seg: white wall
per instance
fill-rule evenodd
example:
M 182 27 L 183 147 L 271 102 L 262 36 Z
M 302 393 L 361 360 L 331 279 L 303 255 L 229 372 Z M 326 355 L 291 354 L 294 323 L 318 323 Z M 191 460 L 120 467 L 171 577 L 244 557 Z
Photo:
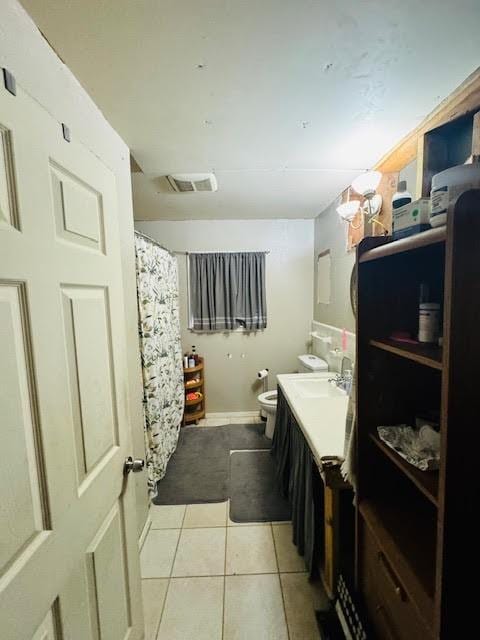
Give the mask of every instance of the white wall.
M 18 84 L 39 102 L 60 122 L 66 122 L 74 136 L 99 157 L 115 173 L 120 224 L 122 261 L 127 339 L 126 345 L 129 381 L 128 390 L 128 403 L 132 430 L 133 452 L 136 457 L 144 457 L 142 404 L 142 386 L 138 346 L 138 330 L 133 238 L 133 220 L 129 155 L 128 147 L 110 125 L 70 71 L 58 57 L 20 5 L 14 0 L 1 0 L 0 55 L 0 65 L 10 70 L 14 75 Z M 149 503 L 146 488 L 145 474 L 136 474 L 135 478 L 138 531 L 142 530 L 147 516 Z
M 193 221 L 175 221 L 135 222 L 135 227 L 156 239 L 169 249 L 187 251 L 213 251 L 268 250 L 266 276 L 268 325 L 266 331 L 254 333 L 193 333 L 187 329 L 186 273 L 186 256 L 178 256 L 179 263 L 182 340 L 184 351 L 195 345 L 199 353 L 205 357 L 206 375 L 206 405 L 208 413 L 217 412 L 251 411 L 258 408 L 256 397 L 263 387 L 256 380 L 256 372 L 265 367 L 270 369 L 270 388 L 276 388 L 275 374 L 295 371 L 297 354 L 306 353 L 312 313 L 314 220 L 197 220 Z

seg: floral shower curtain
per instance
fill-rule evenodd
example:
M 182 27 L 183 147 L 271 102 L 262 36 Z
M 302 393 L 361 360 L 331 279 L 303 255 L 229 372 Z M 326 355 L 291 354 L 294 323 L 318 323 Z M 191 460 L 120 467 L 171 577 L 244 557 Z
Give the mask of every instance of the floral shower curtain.
M 157 482 L 164 477 L 169 459 L 176 449 L 184 405 L 183 373 L 180 334 L 177 260 L 168 252 L 142 236 L 136 234 L 135 239 L 140 348 L 144 389 L 144 422 L 148 487 L 150 498 L 156 497 L 157 491 Z

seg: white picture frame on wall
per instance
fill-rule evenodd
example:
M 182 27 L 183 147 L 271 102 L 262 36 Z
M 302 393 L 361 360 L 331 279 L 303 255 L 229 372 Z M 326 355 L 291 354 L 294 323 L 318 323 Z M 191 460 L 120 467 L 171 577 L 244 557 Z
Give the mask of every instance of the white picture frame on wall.
M 329 249 L 318 254 L 317 263 L 316 265 L 317 275 L 316 300 L 317 304 L 330 304 L 331 296 L 331 255 Z

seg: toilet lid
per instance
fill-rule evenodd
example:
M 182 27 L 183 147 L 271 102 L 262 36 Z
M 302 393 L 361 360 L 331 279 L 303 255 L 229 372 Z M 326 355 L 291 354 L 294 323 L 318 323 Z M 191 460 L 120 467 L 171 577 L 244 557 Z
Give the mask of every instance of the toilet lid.
M 263 403 L 268 405 L 272 405 L 272 406 L 277 404 L 277 391 L 267 391 L 267 392 L 260 394 L 258 397 L 259 402 L 263 402 Z

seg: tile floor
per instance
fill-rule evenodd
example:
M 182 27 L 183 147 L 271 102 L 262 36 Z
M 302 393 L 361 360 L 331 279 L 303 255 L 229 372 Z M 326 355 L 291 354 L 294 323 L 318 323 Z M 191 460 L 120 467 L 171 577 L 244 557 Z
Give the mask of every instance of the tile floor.
M 319 640 L 314 609 L 326 607 L 325 596 L 320 586 L 309 584 L 303 562 L 291 541 L 291 523 L 248 523 L 239 525 L 230 521 L 228 514 L 228 502 L 223 503 L 170 506 L 152 506 L 151 515 L 152 525 L 141 552 L 142 582 L 146 627 L 146 640 Z

